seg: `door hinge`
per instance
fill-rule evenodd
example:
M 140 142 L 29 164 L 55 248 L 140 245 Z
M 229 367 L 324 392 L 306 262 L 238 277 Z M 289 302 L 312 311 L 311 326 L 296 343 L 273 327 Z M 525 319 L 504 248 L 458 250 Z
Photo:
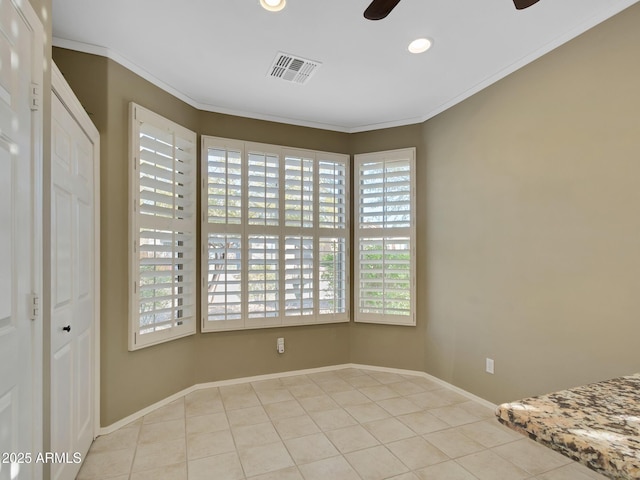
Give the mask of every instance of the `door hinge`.
M 30 300 L 30 317 L 32 321 L 36 321 L 38 318 L 40 314 L 40 300 L 38 295 L 36 294 L 32 294 Z
M 41 106 L 41 87 L 35 83 L 31 83 L 30 90 L 30 109 L 33 111 L 38 111 Z

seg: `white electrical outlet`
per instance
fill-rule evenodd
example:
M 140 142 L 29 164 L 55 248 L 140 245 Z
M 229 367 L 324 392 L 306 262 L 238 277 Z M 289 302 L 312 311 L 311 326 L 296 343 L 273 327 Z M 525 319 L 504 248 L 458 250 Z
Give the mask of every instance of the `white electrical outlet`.
M 486 372 L 490 374 L 494 374 L 494 360 L 490 358 L 486 358 Z
M 284 339 L 285 338 L 281 337 L 277 339 L 277 351 L 279 354 L 283 354 L 285 350 L 284 343 Z

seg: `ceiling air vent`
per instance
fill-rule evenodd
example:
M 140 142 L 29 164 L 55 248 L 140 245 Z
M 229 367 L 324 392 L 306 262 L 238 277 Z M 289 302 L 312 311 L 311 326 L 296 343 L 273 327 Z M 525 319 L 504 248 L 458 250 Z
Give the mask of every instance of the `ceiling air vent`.
M 305 59 L 301 57 L 279 52 L 276 56 L 273 63 L 270 68 L 268 76 L 278 78 L 290 82 L 302 84 L 306 83 L 309 79 L 322 64 L 316 61 Z

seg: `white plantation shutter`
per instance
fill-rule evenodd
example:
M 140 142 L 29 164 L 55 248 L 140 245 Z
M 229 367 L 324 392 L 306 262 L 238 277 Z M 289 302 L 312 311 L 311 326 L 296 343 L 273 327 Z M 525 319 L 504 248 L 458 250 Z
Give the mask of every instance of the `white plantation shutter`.
M 203 163 L 203 215 L 202 219 L 203 275 L 202 332 L 212 331 L 349 321 L 348 302 L 348 156 L 251 143 L 212 137 L 202 137 Z
M 342 237 L 337 237 L 329 238 L 321 237 L 319 240 L 319 246 L 318 251 L 320 259 L 319 268 L 319 313 L 322 315 L 338 315 L 347 313 L 347 298 L 348 286 L 347 282 L 348 262 L 346 238 Z
M 280 287 L 280 244 L 278 236 L 259 236 L 248 235 L 248 286 L 247 291 L 248 319 L 263 319 L 256 322 L 249 322 L 254 325 L 263 326 L 278 324 L 274 319 L 278 319 L 280 315 L 279 295 Z M 263 321 L 270 317 L 271 321 Z
M 404 237 L 393 237 L 389 238 L 360 238 L 358 254 L 359 262 L 359 312 L 363 314 L 394 315 L 405 316 L 411 315 L 411 261 L 410 238 Z
M 228 321 L 237 322 L 242 320 L 242 301 L 241 294 L 243 277 L 242 264 L 242 239 L 240 235 L 230 234 L 207 234 L 207 241 L 207 269 L 206 292 L 209 318 L 214 321 Z
M 139 333 L 143 335 L 169 329 L 176 325 L 182 325 L 185 317 L 193 317 L 195 313 L 195 303 L 188 300 L 195 287 L 192 277 L 195 271 L 184 268 L 193 262 L 193 237 L 169 230 L 155 230 L 139 228 L 139 278 L 137 288 L 138 297 Z
M 279 226 L 280 217 L 279 212 L 280 202 L 280 184 L 279 157 L 276 155 L 258 152 L 250 152 L 248 155 L 248 210 L 247 221 L 249 225 L 272 226 Z
M 348 211 L 347 208 L 347 165 L 340 161 L 320 160 L 319 163 L 319 228 L 338 229 L 343 230 L 347 228 Z
M 314 272 L 313 237 L 287 236 L 285 240 L 285 286 L 284 290 L 285 298 L 285 315 L 291 316 L 314 315 Z
M 208 186 L 206 207 L 209 222 L 232 225 L 240 225 L 242 221 L 242 167 L 241 150 L 228 149 L 209 149 L 206 162 L 207 168 L 207 186 Z
M 415 148 L 355 156 L 357 221 L 355 229 L 357 257 L 355 266 L 356 286 L 356 309 L 355 320 L 361 322 L 415 325 L 415 172 Z
M 131 162 L 130 181 L 132 206 L 130 217 L 131 252 L 130 257 L 132 287 L 130 295 L 130 350 L 136 349 L 195 333 L 196 297 L 197 282 L 196 277 L 196 134 L 132 103 L 130 107 L 131 121 Z
M 318 156 L 318 245 L 316 250 L 318 259 L 318 305 L 320 317 L 328 319 L 349 317 L 349 270 L 350 258 L 348 249 L 350 224 L 349 223 L 349 165 L 337 155 L 323 154 Z
M 310 228 L 313 227 L 314 213 L 314 200 L 313 196 L 314 190 L 313 186 L 314 180 L 314 163 L 313 159 L 289 156 L 285 156 L 285 194 L 284 198 L 285 202 L 285 226 Z
M 243 158 L 244 150 L 242 142 L 226 140 L 218 143 L 216 147 L 202 148 L 202 169 L 203 177 L 202 208 L 203 212 L 202 235 L 202 270 L 203 274 L 202 315 L 207 321 L 203 323 L 203 330 L 206 324 L 211 323 L 225 329 L 243 328 L 246 311 L 246 286 L 247 279 L 246 256 L 247 240 L 244 234 L 244 209 L 246 205 L 245 186 L 246 166 Z
M 410 218 L 411 210 L 411 163 L 409 158 L 404 159 L 379 160 L 368 162 L 364 162 L 359 165 L 359 191 L 359 228 L 387 229 L 391 228 L 396 229 L 407 228 L 411 226 Z

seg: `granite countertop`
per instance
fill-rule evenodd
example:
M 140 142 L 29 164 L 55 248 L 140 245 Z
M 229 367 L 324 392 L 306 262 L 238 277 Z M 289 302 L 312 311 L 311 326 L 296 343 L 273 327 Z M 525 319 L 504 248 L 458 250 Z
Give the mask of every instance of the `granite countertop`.
M 552 393 L 503 404 L 497 408 L 496 415 L 501 423 L 569 457 L 610 478 L 617 479 L 640 479 L 640 373 Z

